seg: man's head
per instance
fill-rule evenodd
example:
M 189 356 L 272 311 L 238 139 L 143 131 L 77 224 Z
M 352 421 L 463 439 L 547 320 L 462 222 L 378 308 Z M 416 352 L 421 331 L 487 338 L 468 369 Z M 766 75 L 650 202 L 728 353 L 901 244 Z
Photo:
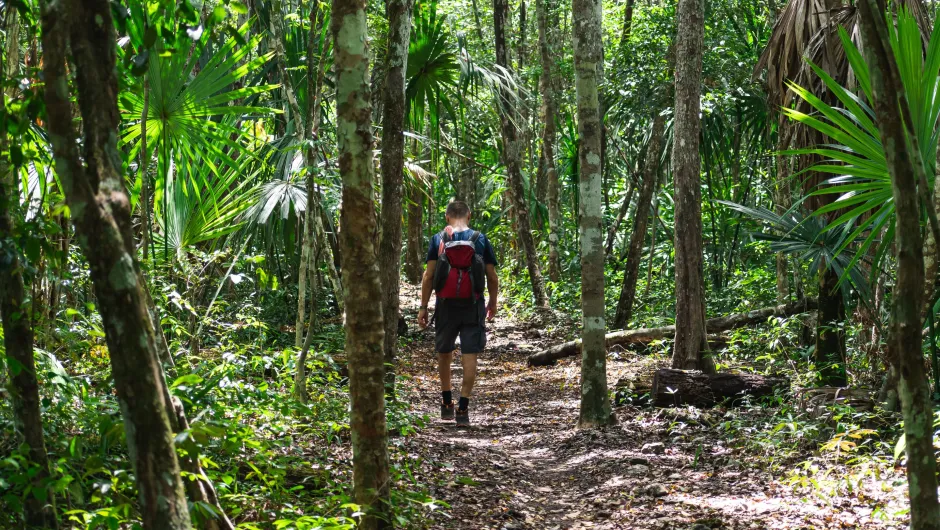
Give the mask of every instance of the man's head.
M 445 212 L 445 217 L 448 224 L 451 224 L 457 221 L 468 222 L 471 215 L 471 211 L 465 202 L 456 200 L 449 203 Z

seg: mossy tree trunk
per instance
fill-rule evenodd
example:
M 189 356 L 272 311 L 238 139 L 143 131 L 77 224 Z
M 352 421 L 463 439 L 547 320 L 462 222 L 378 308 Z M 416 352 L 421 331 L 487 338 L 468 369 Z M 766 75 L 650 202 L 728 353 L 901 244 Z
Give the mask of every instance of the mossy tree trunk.
M 17 210 L 16 168 L 9 166 L 5 156 L 0 158 L 0 314 L 12 405 L 14 423 L 18 440 L 27 444 L 29 461 L 37 468 L 34 474 L 31 470 L 31 486 L 39 491 L 46 491 L 47 501 L 41 502 L 38 495 L 30 494 L 25 502 L 24 513 L 26 524 L 31 527 L 57 528 L 54 498 L 46 483 L 50 477 L 48 457 L 44 440 L 39 391 L 33 346 L 33 331 L 31 327 L 30 306 L 26 301 L 26 291 L 23 275 L 23 268 L 15 242 L 13 212 Z M 6 53 L 0 59 L 6 60 L 0 69 L 5 86 L 10 77 L 14 76 L 18 67 L 19 37 L 18 10 L 10 9 L 6 14 Z M 6 151 L 10 142 L 5 126 L 0 132 L 0 152 Z M 5 103 L 7 94 L 0 92 L 0 116 L 6 112 Z
M 548 11 L 553 5 L 547 5 L 550 0 L 536 0 L 539 51 L 542 71 L 539 84 L 542 98 L 542 115 L 543 123 L 541 144 L 540 167 L 544 168 L 539 183 L 540 188 L 544 187 L 546 191 L 545 198 L 547 205 L 549 226 L 548 239 L 549 243 L 548 274 L 551 281 L 556 282 L 560 280 L 560 260 L 558 247 L 560 218 L 558 194 L 559 183 L 555 160 L 555 140 L 557 132 L 555 117 L 557 110 L 554 87 L 555 82 L 554 61 L 552 45 L 555 34 L 548 22 Z
M 593 428 L 609 424 L 611 412 L 607 388 L 605 335 L 606 331 L 604 293 L 605 271 L 604 233 L 602 219 L 602 129 L 600 101 L 598 91 L 600 81 L 598 64 L 603 61 L 602 6 L 600 0 L 574 0 L 572 7 L 575 28 L 574 47 L 579 144 L 579 236 L 581 248 L 582 288 L 582 342 L 581 393 L 579 427 Z
M 61 179 L 79 243 L 87 259 L 105 329 L 116 391 L 125 425 L 127 443 L 137 483 L 141 517 L 146 527 L 156 529 L 190 529 L 190 520 L 170 423 L 171 404 L 165 401 L 161 369 L 158 362 L 154 336 L 139 275 L 131 221 L 130 202 L 125 190 L 117 144 L 119 119 L 115 32 L 109 3 L 104 0 L 69 0 L 44 6 L 42 24 L 43 66 L 48 127 L 53 146 L 57 173 Z M 84 152 L 80 154 L 73 125 L 66 66 L 70 42 L 84 137 Z
M 925 183 L 917 137 L 904 127 L 911 124 L 910 110 L 889 40 L 884 5 L 876 0 L 864 0 L 859 3 L 859 20 L 865 45 L 865 55 L 870 69 L 874 111 L 892 183 L 892 192 L 896 209 L 896 243 L 898 270 L 893 299 L 891 346 L 899 375 L 899 393 L 904 421 L 912 530 L 940 530 L 940 506 L 937 494 L 936 460 L 933 445 L 933 411 L 930 399 L 930 390 L 923 363 L 922 310 L 924 295 L 924 252 L 920 223 L 922 206 L 930 208 L 930 204 L 918 204 L 917 182 Z
M 334 0 L 331 23 L 334 40 L 334 59 L 336 75 L 337 136 L 340 174 L 342 180 L 341 247 L 345 262 L 358 265 L 342 267 L 346 289 L 346 352 L 348 360 L 351 408 L 350 427 L 352 437 L 354 497 L 365 513 L 359 528 L 372 529 L 386 526 L 389 495 L 389 469 L 385 412 L 383 304 L 375 302 L 382 297 L 374 238 L 376 223 L 374 202 L 372 149 L 373 145 L 369 75 L 369 51 L 365 0 Z
M 402 208 L 404 160 L 404 128 L 406 113 L 406 74 L 409 43 L 412 25 L 413 0 L 389 0 L 386 5 L 389 28 L 386 62 L 381 164 L 382 180 L 381 239 L 379 249 L 379 259 L 384 290 L 383 295 L 383 312 L 385 323 L 384 357 L 386 365 L 386 386 L 394 393 L 395 372 L 394 367 L 398 342 L 399 292 L 401 274 Z
M 514 97 L 506 88 L 501 88 L 497 97 L 501 124 L 502 142 L 502 159 L 506 167 L 516 233 L 523 250 L 524 258 L 531 282 L 535 305 L 539 307 L 548 307 L 548 298 L 540 267 L 535 243 L 532 233 L 521 168 L 521 147 L 517 123 L 521 118 L 517 115 Z M 506 33 L 507 29 L 507 18 L 509 10 L 508 0 L 493 0 L 496 63 L 508 72 L 512 71 L 508 54 Z
M 665 118 L 658 112 L 653 121 L 651 137 L 644 160 L 643 181 L 637 201 L 633 229 L 631 235 L 624 277 L 613 326 L 616 329 L 626 329 L 631 318 L 635 298 L 643 246 L 646 240 L 647 229 L 650 212 L 652 205 L 652 198 L 658 179 Z
M 714 362 L 707 353 L 703 267 L 702 219 L 701 211 L 700 105 L 704 31 L 704 0 L 679 0 L 676 46 L 675 95 L 672 159 L 675 193 L 675 261 L 676 333 L 672 367 L 682 369 L 700 369 L 708 373 L 715 372 Z

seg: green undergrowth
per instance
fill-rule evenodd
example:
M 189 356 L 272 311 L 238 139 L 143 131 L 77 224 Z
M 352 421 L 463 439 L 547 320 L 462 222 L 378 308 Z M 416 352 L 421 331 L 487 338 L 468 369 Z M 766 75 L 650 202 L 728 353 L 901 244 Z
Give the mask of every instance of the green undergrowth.
M 259 350 L 239 332 L 232 332 L 211 348 L 204 348 L 197 357 L 179 354 L 168 378 L 172 393 L 183 401 L 191 428 L 174 439 L 180 454 L 198 454 L 204 471 L 216 487 L 224 509 L 240 529 L 337 529 L 354 528 L 359 510 L 350 497 L 351 467 L 348 385 L 339 364 L 333 357 L 342 341 L 342 327 L 334 324 L 319 331 L 307 366 L 309 401 L 303 404 L 292 398 L 296 351 L 292 348 Z M 42 350 L 37 354 L 47 446 L 53 466 L 52 481 L 59 518 L 65 528 L 139 528 L 134 474 L 127 451 L 124 430 L 102 339 L 90 338 L 85 353 L 56 356 Z M 426 486 L 415 480 L 412 470 L 420 464 L 400 449 L 405 438 L 425 425 L 426 420 L 403 400 L 390 400 L 387 408 L 392 466 L 392 516 L 397 527 L 422 528 L 430 511 L 445 506 L 430 497 Z M 24 448 L 15 448 L 11 412 L 6 398 L 0 410 L 0 449 L 0 497 L 7 508 L 0 513 L 0 528 L 18 527 L 22 503 L 29 495 L 44 496 L 45 490 L 30 491 L 28 478 L 37 470 L 29 465 Z M 211 506 L 190 505 L 195 524 L 214 514 Z M 412 392 L 409 380 L 399 379 L 399 393 Z

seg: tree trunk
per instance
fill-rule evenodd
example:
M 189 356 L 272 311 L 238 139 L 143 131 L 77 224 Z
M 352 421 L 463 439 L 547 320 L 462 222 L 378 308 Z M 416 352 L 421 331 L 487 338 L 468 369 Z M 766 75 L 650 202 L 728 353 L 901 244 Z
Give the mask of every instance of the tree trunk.
M 768 307 L 743 313 L 714 318 L 707 321 L 707 327 L 714 333 L 765 323 L 772 316 L 785 317 L 809 311 L 818 307 L 815 299 L 806 299 L 774 307 Z M 658 328 L 644 328 L 632 330 L 625 330 L 608 333 L 605 337 L 607 349 L 615 345 L 635 343 L 646 343 L 651 341 L 664 339 L 675 334 L 676 326 L 667 326 Z M 567 357 L 579 355 L 582 348 L 580 339 L 560 344 L 528 357 L 527 361 L 530 366 L 541 366 L 550 364 L 559 359 Z
M 621 41 L 620 43 L 621 47 L 625 46 L 629 41 L 632 28 L 632 22 L 635 0 L 626 0 L 624 10 L 624 14 L 622 32 Z
M 579 156 L 579 236 L 581 248 L 582 290 L 582 339 L 581 394 L 579 428 L 594 428 L 608 424 L 610 420 L 610 405 L 607 389 L 605 332 L 604 273 L 604 237 L 601 206 L 602 162 L 602 127 L 598 86 L 600 82 L 598 64 L 603 61 L 602 20 L 602 5 L 600 0 L 575 0 L 572 6 L 574 23 L 579 29 L 574 36 L 574 58 L 576 82 L 578 132 L 580 141 Z
M 701 163 L 699 151 L 700 119 L 700 101 L 704 30 L 704 11 L 703 0 L 679 0 L 676 44 L 675 109 L 672 158 L 675 192 L 675 257 L 676 333 L 672 367 L 682 369 L 700 369 L 707 373 L 715 373 L 714 361 L 707 351 L 705 321 L 705 309 L 700 174 Z
M 384 288 L 383 299 L 383 312 L 385 323 L 384 357 L 386 366 L 386 385 L 394 396 L 395 369 L 394 364 L 397 353 L 402 229 L 402 205 L 404 158 L 404 136 L 403 132 L 406 106 L 405 89 L 408 52 L 412 21 L 413 0 L 389 0 L 386 5 L 389 27 L 388 46 L 386 60 L 386 71 L 381 161 L 382 183 L 381 238 L 379 249 L 379 260 Z
M 50 479 L 48 458 L 44 441 L 39 391 L 33 348 L 33 332 L 31 327 L 30 308 L 27 304 L 22 265 L 15 247 L 6 243 L 15 241 L 12 211 L 17 211 L 16 168 L 8 166 L 7 157 L 0 157 L 0 240 L 4 243 L 0 248 L 0 315 L 2 317 L 3 343 L 8 360 L 6 364 L 8 373 L 14 423 L 18 441 L 26 444 L 29 449 L 28 460 L 38 468 L 31 478 L 31 488 L 46 492 L 47 502 L 41 502 L 36 495 L 28 494 L 24 508 L 25 523 L 30 527 L 56 528 L 55 501 L 52 490 L 46 483 Z M 19 34 L 18 12 L 14 8 L 7 13 L 6 35 L 7 39 L 6 62 L 0 70 L 4 82 L 9 82 L 18 68 Z M 5 126 L 0 132 L 0 153 L 8 148 L 9 140 Z M 0 90 L 0 115 L 6 114 L 5 103 L 7 94 Z
M 842 327 L 845 321 L 845 307 L 842 295 L 838 287 L 839 275 L 831 267 L 827 267 L 820 272 L 819 295 L 819 308 L 817 313 L 816 332 L 816 343 L 814 356 L 816 367 L 821 377 L 820 382 L 821 386 L 847 386 L 847 380 L 845 365 L 845 333 Z
M 636 208 L 633 231 L 630 240 L 630 244 L 621 292 L 614 321 L 614 328 L 625 328 L 631 319 L 635 297 L 643 246 L 646 238 L 647 228 L 653 193 L 658 179 L 664 124 L 664 117 L 658 112 L 653 121 L 650 143 L 645 156 L 643 181 Z
M 781 216 L 786 212 L 790 205 L 789 160 L 788 155 L 776 154 L 776 172 L 775 195 L 774 200 L 776 213 Z M 787 257 L 779 251 L 776 255 L 776 287 L 778 304 L 783 304 L 789 296 L 788 274 L 787 267 Z M 779 119 L 777 151 L 781 152 L 787 149 L 789 144 L 785 130 L 785 118 Z
M 368 529 L 388 527 L 390 485 L 385 412 L 383 304 L 375 302 L 382 298 L 376 251 L 373 240 L 376 224 L 374 202 L 372 149 L 373 145 L 369 79 L 369 51 L 365 0 L 334 0 L 331 17 L 336 75 L 337 134 L 339 169 L 343 184 L 341 222 L 341 247 L 345 263 L 354 263 L 356 267 L 342 267 L 346 292 L 346 351 L 349 369 L 350 418 L 353 452 L 353 497 L 365 513 L 360 522 L 360 528 Z
M 938 291 L 937 287 L 938 272 L 940 272 L 940 258 L 938 258 L 938 243 L 931 229 L 927 230 L 926 235 L 924 249 L 925 277 L 925 286 L 924 291 L 926 295 L 924 299 L 924 304 L 921 317 L 926 318 L 927 311 L 932 311 L 932 305 L 937 298 Z M 940 187 L 935 182 L 932 199 L 932 204 L 927 206 L 940 215 Z M 935 165 L 935 173 L 940 175 L 940 149 L 938 149 Z
M 140 242 L 145 262 L 149 257 L 149 248 L 152 234 L 151 221 L 151 187 L 148 170 L 150 159 L 147 141 L 147 124 L 149 116 L 149 80 L 145 73 L 143 86 L 144 100 L 140 123 L 141 131 L 140 135 L 141 143 L 139 170 L 141 176 L 140 215 L 142 221 Z
M 557 132 L 555 117 L 557 110 L 554 88 L 554 58 L 552 54 L 552 44 L 555 33 L 550 26 L 548 20 L 548 12 L 554 4 L 547 4 L 550 0 L 536 0 L 540 60 L 542 72 L 540 79 L 543 119 L 541 160 L 540 165 L 544 166 L 544 171 L 539 181 L 540 188 L 545 180 L 546 197 L 549 225 L 548 239 L 549 243 L 548 275 L 551 281 L 558 282 L 560 277 L 560 261 L 558 248 L 559 238 L 559 223 L 558 176 L 555 161 L 555 140 Z
M 654 374 L 651 393 L 653 404 L 659 407 L 676 407 L 689 405 L 696 407 L 711 407 L 725 400 L 731 400 L 733 404 L 743 398 L 757 398 L 775 395 L 775 391 L 789 391 L 790 381 L 785 378 L 766 377 L 755 374 L 740 374 L 722 373 L 709 375 L 698 371 L 688 371 L 673 369 L 659 369 Z
M 408 187 L 408 203 L 407 208 L 408 218 L 405 264 L 406 280 L 413 284 L 420 284 L 424 267 L 423 267 L 424 248 L 423 243 L 423 230 L 422 226 L 423 220 L 423 194 L 417 185 L 413 184 Z
M 860 26 L 865 44 L 865 55 L 871 71 L 871 83 L 875 115 L 892 184 L 892 192 L 896 209 L 896 242 L 898 270 L 893 302 L 892 346 L 900 379 L 899 390 L 905 431 L 911 520 L 911 530 L 940 530 L 940 506 L 937 494 L 936 460 L 933 445 L 933 411 L 930 399 L 930 390 L 923 363 L 921 314 L 924 294 L 924 252 L 920 229 L 920 206 L 931 207 L 930 203 L 918 205 L 918 179 L 923 183 L 923 168 L 916 134 L 905 130 L 905 124 L 911 128 L 910 110 L 893 51 L 890 46 L 884 6 L 876 0 L 864 0 L 858 4 Z
M 145 527 L 157 529 L 189 529 L 190 520 L 169 418 L 172 410 L 162 391 L 162 371 L 158 362 L 152 327 L 141 286 L 132 230 L 130 206 L 116 154 L 119 122 L 115 32 L 109 3 L 103 0 L 72 1 L 47 5 L 43 17 L 43 68 L 46 84 L 45 94 L 49 133 L 52 140 L 57 172 L 63 184 L 78 238 L 87 259 L 105 329 L 117 395 L 125 425 L 126 437 L 137 483 L 141 516 Z M 67 42 L 71 43 L 84 135 L 84 152 L 80 156 L 73 126 L 66 70 Z
M 302 346 L 304 325 L 306 314 L 307 282 L 312 264 L 310 260 L 312 246 L 315 237 L 314 212 L 315 176 L 312 169 L 316 166 L 313 149 L 302 145 L 315 137 L 318 118 L 319 98 L 319 88 L 322 83 L 322 66 L 318 67 L 316 63 L 325 64 L 322 58 L 317 58 L 312 51 L 318 25 L 316 20 L 320 9 L 312 5 L 310 16 L 311 25 L 308 33 L 307 50 L 307 68 L 310 73 L 317 72 L 318 76 L 308 75 L 307 90 L 307 113 L 302 113 L 296 95 L 295 87 L 287 69 L 287 58 L 284 43 L 284 32 L 279 16 L 272 16 L 270 22 L 270 30 L 274 39 L 276 60 L 281 76 L 283 86 L 295 127 L 295 136 L 301 147 L 308 173 L 306 181 L 307 202 L 301 239 L 301 256 L 298 271 L 298 307 L 295 328 L 295 344 L 298 348 Z M 273 0 L 272 13 L 281 14 L 283 9 L 280 0 Z
M 502 155 L 507 171 L 514 216 L 517 226 L 516 232 L 524 251 L 526 264 L 529 273 L 536 307 L 548 307 L 548 299 L 544 281 L 541 274 L 535 242 L 533 237 L 521 172 L 521 158 L 519 134 L 516 124 L 518 118 L 513 97 L 506 88 L 500 88 L 498 98 L 499 111 L 503 144 Z M 497 64 L 511 73 L 506 40 L 506 22 L 509 9 L 508 0 L 493 0 L 496 59 Z
M 627 215 L 631 204 L 633 201 L 633 196 L 637 190 L 636 184 L 631 179 L 628 184 L 628 189 L 619 210 L 616 218 L 608 230 L 607 235 L 607 240 L 605 246 L 605 252 L 608 259 L 613 258 L 613 244 L 620 226 Z

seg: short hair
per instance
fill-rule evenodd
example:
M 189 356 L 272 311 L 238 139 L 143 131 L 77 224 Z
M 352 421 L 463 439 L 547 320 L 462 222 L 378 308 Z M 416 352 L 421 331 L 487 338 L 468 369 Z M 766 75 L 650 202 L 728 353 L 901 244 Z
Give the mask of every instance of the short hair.
M 461 219 L 466 218 L 471 214 L 469 207 L 464 201 L 454 200 L 447 205 L 445 215 L 453 219 Z

